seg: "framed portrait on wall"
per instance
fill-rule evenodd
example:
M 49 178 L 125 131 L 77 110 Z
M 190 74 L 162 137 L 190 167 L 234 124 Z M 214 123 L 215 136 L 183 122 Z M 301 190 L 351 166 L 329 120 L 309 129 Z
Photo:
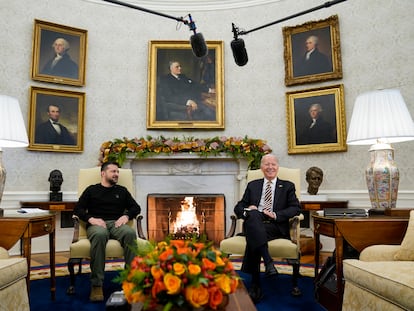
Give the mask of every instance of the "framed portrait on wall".
M 338 15 L 334 15 L 324 20 L 308 22 L 304 24 L 292 27 L 283 27 L 284 47 L 285 71 L 285 82 L 286 86 L 323 81 L 342 78 L 342 68 L 339 29 Z
M 31 87 L 30 96 L 29 125 L 29 150 L 44 151 L 69 152 L 83 152 L 83 138 L 85 99 L 85 93 L 37 87 Z
M 150 41 L 149 46 L 148 88 L 147 111 L 147 129 L 224 129 L 224 88 L 223 65 L 223 41 L 207 41 L 208 53 L 205 57 L 199 58 L 193 55 L 190 43 L 186 41 Z
M 344 103 L 344 89 L 342 84 L 326 87 L 290 92 L 286 93 L 287 111 L 288 154 L 312 153 L 329 152 L 339 152 L 347 150 L 346 139 L 346 127 Z
M 60 25 L 53 23 L 36 19 L 34 22 L 34 32 L 32 64 L 32 80 L 79 86 L 85 85 L 86 47 L 87 49 L 87 31 L 82 29 Z

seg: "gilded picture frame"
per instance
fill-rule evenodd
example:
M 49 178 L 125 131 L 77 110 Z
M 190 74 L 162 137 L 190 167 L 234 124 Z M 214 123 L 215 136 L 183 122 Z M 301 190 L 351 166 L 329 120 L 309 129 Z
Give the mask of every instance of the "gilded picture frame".
M 79 92 L 37 87 L 32 86 L 30 92 L 29 127 L 29 143 L 28 150 L 39 151 L 68 152 L 83 152 L 85 97 L 85 93 Z
M 85 76 L 87 45 L 87 30 L 57 24 L 50 22 L 35 19 L 34 24 L 34 32 L 31 76 L 33 80 L 61 84 L 77 86 L 85 86 Z
M 342 67 L 340 43 L 339 21 L 337 15 L 333 15 L 326 19 L 317 21 L 311 21 L 295 27 L 283 27 L 284 49 L 285 73 L 285 85 L 287 86 L 338 79 L 342 78 Z
M 286 93 L 287 111 L 288 154 L 318 153 L 327 152 L 342 152 L 347 150 L 346 139 L 346 126 L 344 102 L 344 88 L 342 84 L 305 90 L 294 91 Z
M 223 58 L 223 41 L 206 41 L 208 53 L 205 57 L 199 58 L 193 55 L 190 43 L 186 41 L 172 41 L 154 40 L 149 42 L 148 90 L 147 105 L 147 129 L 224 129 L 224 81 Z M 178 79 L 172 75 L 169 69 L 174 67 L 174 72 L 178 73 Z

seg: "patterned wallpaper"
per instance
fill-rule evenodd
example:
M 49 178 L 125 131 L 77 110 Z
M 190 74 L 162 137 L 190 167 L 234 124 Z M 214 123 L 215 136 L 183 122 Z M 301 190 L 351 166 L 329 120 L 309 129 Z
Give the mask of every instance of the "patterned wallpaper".
M 97 165 L 100 143 L 113 138 L 151 135 L 208 137 L 217 135 L 238 136 L 247 135 L 266 139 L 280 159 L 281 165 L 301 168 L 303 173 L 311 166 L 318 166 L 326 173 L 320 192 L 344 192 L 365 189 L 364 169 L 368 163 L 368 146 L 350 146 L 346 152 L 294 155 L 287 155 L 286 107 L 285 92 L 339 84 L 344 84 L 346 118 L 348 127 L 354 101 L 359 93 L 379 88 L 400 88 L 410 111 L 414 116 L 414 76 L 411 71 L 414 66 L 414 33 L 411 14 L 414 10 L 414 1 L 381 0 L 349 1 L 243 36 L 250 60 L 246 66 L 238 67 L 234 62 L 230 47 L 232 22 L 247 30 L 321 4 L 319 0 L 278 1 L 246 8 L 197 11 L 191 12 L 206 40 L 223 40 L 225 44 L 224 59 L 225 105 L 225 131 L 188 131 L 146 130 L 148 58 L 148 44 L 150 40 L 188 40 L 190 34 L 186 26 L 178 27 L 174 21 L 117 6 L 99 5 L 96 1 L 72 0 L 2 1 L 0 8 L 3 30 L 0 35 L 2 46 L 0 50 L 0 93 L 19 98 L 26 123 L 28 119 L 30 86 L 36 86 L 86 92 L 84 152 L 80 153 L 30 151 L 23 149 L 4 149 L 3 160 L 8 172 L 5 193 L 49 191 L 48 175 L 51 170 L 60 169 L 64 175 L 63 192 L 76 192 L 78 169 Z M 339 17 L 343 72 L 343 79 L 288 87 L 284 86 L 284 64 L 282 27 L 297 25 L 326 18 L 336 13 Z M 34 18 L 88 30 L 88 43 L 85 87 L 74 87 L 33 81 L 30 77 Z M 413 192 L 414 176 L 414 142 L 395 144 L 396 161 L 401 171 L 400 190 Z M 164 13 L 178 14 L 165 9 Z M 306 189 L 304 177 L 302 189 Z

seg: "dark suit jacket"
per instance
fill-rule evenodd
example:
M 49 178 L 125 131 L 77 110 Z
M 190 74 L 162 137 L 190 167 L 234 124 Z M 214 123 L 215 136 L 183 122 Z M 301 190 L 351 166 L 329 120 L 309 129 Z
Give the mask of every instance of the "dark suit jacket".
M 302 58 L 298 64 L 294 68 L 294 76 L 300 76 L 332 72 L 333 68 L 327 56 L 319 51 L 320 50 L 316 49 L 310 54 L 309 60 L 306 60 L 306 53 Z
M 198 110 L 193 113 L 194 120 L 215 120 L 215 112 L 213 113 L 202 104 L 202 92 L 209 92 L 209 88 L 205 85 L 196 82 L 183 74 L 179 75 L 179 80 L 170 74 L 167 75 L 160 78 L 157 89 L 157 102 L 156 106 L 157 114 L 157 120 L 187 120 L 187 105 L 186 107 L 187 100 L 192 100 L 196 102 L 198 106 Z
M 295 193 L 295 187 L 292 182 L 283 180 L 277 179 L 273 203 L 273 210 L 276 214 L 277 217 L 274 224 L 279 227 L 280 232 L 287 237 L 289 237 L 289 219 L 300 213 L 300 205 Z M 242 218 L 243 216 L 244 209 L 251 205 L 259 206 L 260 201 L 262 194 L 264 179 L 260 179 L 249 182 L 242 198 L 237 204 L 233 210 L 238 218 Z
M 42 144 L 46 144 L 69 145 L 75 145 L 75 140 L 67 129 L 67 128 L 60 124 L 59 123 L 61 130 L 61 134 L 58 134 L 49 120 L 41 124 L 37 128 L 35 134 L 35 143 Z
M 321 117 L 316 120 L 315 124 L 311 129 L 310 126 L 313 121 L 309 121 L 309 122 L 301 133 L 297 137 L 297 145 L 315 144 L 334 143 L 337 141 L 336 136 L 336 128 L 331 124 L 326 121 Z
M 68 54 L 64 54 L 61 59 L 57 62 L 55 66 L 52 67 L 53 59 L 49 60 L 43 68 L 41 72 L 41 74 L 45 74 L 59 76 L 76 79 L 78 78 L 78 65 L 72 60 Z

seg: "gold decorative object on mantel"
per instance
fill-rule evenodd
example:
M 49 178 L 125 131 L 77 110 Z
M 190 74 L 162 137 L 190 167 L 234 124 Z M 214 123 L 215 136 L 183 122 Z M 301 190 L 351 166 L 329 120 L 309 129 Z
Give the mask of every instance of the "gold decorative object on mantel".
M 176 138 L 168 138 L 161 136 L 155 138 L 149 136 L 145 137 L 131 139 L 125 138 L 105 142 L 101 145 L 99 162 L 103 163 L 109 161 L 117 161 L 121 166 L 129 155 L 133 155 L 137 158 L 141 158 L 164 154 L 188 153 L 197 154 L 201 157 L 206 157 L 217 156 L 221 154 L 229 155 L 235 158 L 245 158 L 249 163 L 249 169 L 256 169 L 260 167 L 260 163 L 262 156 L 272 152 L 271 148 L 267 145 L 265 140 L 246 137 L 229 137 L 223 136 L 219 137 L 205 138 L 183 137 L 182 139 Z

